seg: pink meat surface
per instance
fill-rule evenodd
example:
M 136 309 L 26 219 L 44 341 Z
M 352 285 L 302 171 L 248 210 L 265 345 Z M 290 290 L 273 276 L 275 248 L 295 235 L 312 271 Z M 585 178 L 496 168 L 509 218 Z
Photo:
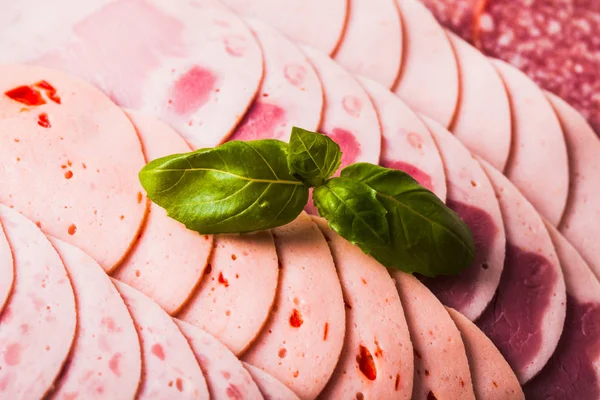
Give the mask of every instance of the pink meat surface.
M 14 264 L 11 250 L 3 229 L 0 223 L 0 315 L 12 292 L 14 277 Z
M 482 0 L 420 0 L 433 14 L 440 23 L 447 28 L 451 29 L 465 40 L 470 41 L 473 35 L 474 23 L 476 15 L 477 6 L 482 3 Z
M 266 400 L 299 400 L 299 397 L 285 385 L 264 371 L 248 363 L 244 363 L 244 366 L 250 374 L 260 390 L 265 399 Z

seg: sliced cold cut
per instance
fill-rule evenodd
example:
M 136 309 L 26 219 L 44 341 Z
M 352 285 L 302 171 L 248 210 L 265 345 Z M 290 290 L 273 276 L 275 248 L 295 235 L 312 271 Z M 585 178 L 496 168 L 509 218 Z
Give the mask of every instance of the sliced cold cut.
M 566 296 L 564 279 L 552 241 L 541 218 L 532 205 L 505 176 L 483 160 L 480 161 L 493 186 L 500 205 L 506 234 L 506 255 L 504 269 L 496 295 L 477 322 L 478 326 L 494 343 L 512 367 L 521 383 L 524 384 L 542 369 L 556 348 L 564 325 Z
M 464 40 L 471 41 L 473 34 L 473 27 L 474 19 L 478 14 L 475 8 L 485 2 L 477 0 L 420 0 L 426 6 L 427 6 L 441 24 L 460 35 Z
M 74 293 L 65 268 L 59 256 L 48 240 L 35 224 L 17 212 L 4 205 L 0 205 L 0 222 L 3 226 L 11 248 L 14 261 L 15 275 L 13 293 L 0 318 L 0 397 L 7 399 L 41 399 L 51 388 L 70 352 L 75 338 L 77 316 Z
M 6 304 L 12 291 L 14 279 L 14 264 L 10 247 L 1 224 L 0 225 L 0 316 Z
M 259 388 L 265 400 L 299 400 L 299 397 L 285 385 L 264 371 L 248 363 L 244 363 L 244 366 L 248 371 Z
M 341 287 L 330 251 L 323 235 L 307 214 L 303 213 L 291 223 L 273 230 L 280 264 L 280 278 L 275 304 L 268 321 L 261 334 L 243 357 L 244 361 L 264 370 L 290 388 L 303 400 L 315 399 L 323 389 L 333 374 L 343 346 L 345 327 L 345 313 Z

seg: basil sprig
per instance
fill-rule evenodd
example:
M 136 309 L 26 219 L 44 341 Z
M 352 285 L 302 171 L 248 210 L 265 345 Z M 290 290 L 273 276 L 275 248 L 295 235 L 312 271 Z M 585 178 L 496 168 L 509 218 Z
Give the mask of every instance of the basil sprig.
M 140 180 L 150 199 L 167 210 L 168 215 L 193 230 L 203 234 L 228 233 L 242 233 L 268 229 L 287 224 L 296 218 L 307 204 L 309 189 L 314 187 L 313 200 L 320 215 L 327 219 L 332 229 L 389 268 L 430 276 L 456 274 L 472 264 L 475 251 L 473 237 L 467 225 L 434 194 L 421 186 L 406 173 L 366 163 L 353 164 L 343 169 L 339 177 L 332 177 L 339 167 L 342 153 L 339 146 L 328 136 L 294 127 L 289 144 L 278 140 L 232 141 L 217 147 L 164 157 L 148 163 L 139 174 Z

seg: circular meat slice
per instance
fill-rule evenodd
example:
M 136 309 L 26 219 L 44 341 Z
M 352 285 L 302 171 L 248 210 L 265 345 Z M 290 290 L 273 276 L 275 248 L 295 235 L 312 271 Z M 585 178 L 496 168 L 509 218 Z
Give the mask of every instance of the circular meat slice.
M 335 60 L 350 71 L 370 78 L 389 88 L 395 84 L 401 67 L 402 47 L 402 31 L 401 20 L 398 8 L 394 0 L 349 0 L 349 14 L 345 33 L 339 47 L 334 55 Z
M 413 346 L 415 369 L 413 388 L 413 399 L 434 399 L 438 398 L 459 399 L 475 399 L 466 351 L 459 331 L 443 306 L 431 292 L 414 276 L 398 271 L 393 273 L 404 310 Z
M 279 271 L 276 251 L 272 235 L 268 230 L 251 234 L 233 235 L 215 235 L 214 248 L 202 280 L 196 291 L 177 317 L 210 333 L 222 342 L 236 355 L 243 353 L 259 334 L 269 317 L 276 295 Z
M 477 319 L 488 305 L 494 296 L 500 280 L 505 260 L 506 239 L 502 217 L 493 187 L 480 165 L 458 139 L 437 122 L 424 117 L 424 120 L 436 141 L 445 165 L 448 190 L 447 206 L 456 212 L 470 228 L 475 242 L 476 252 L 474 263 L 459 275 L 433 278 L 423 277 L 423 281 L 442 303 L 458 310 L 471 320 Z
M 100 397 L 115 399 L 135 398 L 141 379 L 142 362 L 140 344 L 133 321 L 123 300 L 109 278 L 96 261 L 77 248 L 59 240 L 49 238 L 62 259 L 71 280 L 76 299 L 77 313 L 77 330 L 75 342 L 65 368 L 55 386 L 55 391 L 51 394 L 51 399 L 86 399 Z
M 457 107 L 459 96 L 459 72 L 456 58 L 450 42 L 444 30 L 425 6 L 416 0 L 396 0 L 399 7 L 404 29 L 403 37 L 404 41 L 401 73 L 394 91 L 401 97 L 416 111 L 430 117 L 446 126 L 450 126 Z
M 523 73 L 514 67 L 499 60 L 492 60 L 493 63 L 504 82 L 510 99 L 513 124 L 513 133 L 511 153 L 504 173 L 511 181 L 534 206 L 538 212 L 556 226 L 560 223 L 565 208 L 569 187 L 569 163 L 564 135 L 559 121 L 544 93 Z
M 507 178 L 485 161 L 480 161 L 493 186 L 500 205 L 506 234 L 506 257 L 502 276 L 495 297 L 476 323 L 494 343 L 512 367 L 522 385 L 526 383 L 542 369 L 549 359 L 556 347 L 564 326 L 566 297 L 564 279 L 557 256 L 550 237 L 541 218 L 534 208 Z
M 189 0 L 170 2 L 155 0 L 140 1 L 93 0 L 74 5 L 72 0 L 60 0 L 51 4 L 20 2 L 18 23 L 12 23 L 0 29 L 0 37 L 6 34 L 6 39 L 0 42 L 0 61 L 32 63 L 64 70 L 85 79 L 105 92 L 120 106 L 154 115 L 167 122 L 195 148 L 215 146 L 224 141 L 236 126 L 253 100 L 261 82 L 263 70 L 262 52 L 249 28 L 235 14 Z M 60 17 L 48 19 L 46 15 L 54 15 L 56 9 L 66 10 Z M 131 24 L 133 18 L 139 23 Z
M 213 240 L 212 236 L 202 235 L 187 229 L 183 224 L 169 217 L 163 208 L 151 203 L 148 217 L 139 237 L 128 256 L 111 276 L 128 284 L 148 296 L 170 314 L 176 313 L 188 300 L 202 277 L 212 250 Z M 128 113 L 137 130 L 148 162 L 167 155 L 190 152 L 190 150 L 184 140 L 165 124 L 159 121 L 139 114 Z
M 336 49 L 343 35 L 346 24 L 348 9 L 348 0 L 332 0 L 324 2 L 320 0 L 221 0 L 227 5 L 240 14 L 258 18 L 283 33 L 295 42 L 307 44 L 331 55 Z
M 99 91 L 86 83 L 58 72 L 37 67 L 12 65 L 0 67 L 0 168 L 3 172 L 0 202 L 14 208 L 36 223 L 46 233 L 79 247 L 99 262 L 105 270 L 109 271 L 124 258 L 135 240 L 146 213 L 147 206 L 137 174 L 145 164 L 140 143 L 134 128 L 124 113 Z
M 320 123 L 324 99 L 320 81 L 314 69 L 300 49 L 292 42 L 276 30 L 257 20 L 249 20 L 248 22 L 262 47 L 265 64 L 264 78 L 259 93 L 238 127 L 229 139 L 236 140 L 277 139 L 289 142 L 292 127 L 297 126 L 312 131 L 317 130 Z
M 49 391 L 62 368 L 71 350 L 75 337 L 77 318 L 74 293 L 65 268 L 59 256 L 48 240 L 35 224 L 8 207 L 0 204 L 0 222 L 4 227 L 13 254 L 15 273 L 13 292 L 0 318 L 0 397 L 7 399 L 40 399 Z
M 177 319 L 173 319 L 189 343 L 206 379 L 209 394 L 211 399 L 218 400 L 245 399 L 263 399 L 258 387 L 249 373 L 235 355 L 224 345 L 215 338 L 201 329 Z
M 570 175 L 570 186 L 568 199 L 563 219 L 559 227 L 560 231 L 577 249 L 597 276 L 600 278 L 600 243 L 594 239 L 600 236 L 600 227 L 597 222 L 600 218 L 600 202 L 592 200 L 596 198 L 600 192 L 600 139 L 594 132 L 583 116 L 565 102 L 554 95 L 546 93 L 561 123 L 565 137 L 569 159 Z
M 454 133 L 469 150 L 485 159 L 497 169 L 503 171 L 506 165 L 510 151 L 512 130 L 510 103 L 504 84 L 497 71 L 486 57 L 469 44 L 451 32 L 447 31 L 449 37 L 455 51 L 459 66 L 460 80 L 460 97 L 456 114 L 450 130 Z
M 0 315 L 10 296 L 12 291 L 14 279 L 14 264 L 10 247 L 1 224 L 0 225 Z
M 335 371 L 321 396 L 325 398 L 340 399 L 358 398 L 379 399 L 410 399 L 413 392 L 413 377 L 414 373 L 413 350 L 405 316 L 394 281 L 385 267 L 330 229 L 325 219 L 315 218 L 314 220 L 325 236 L 332 254 L 341 284 L 346 306 L 346 332 L 343 351 Z
M 473 33 L 473 24 L 475 15 L 477 15 L 477 8 L 482 2 L 478 0 L 420 0 L 434 15 L 437 20 L 444 26 L 450 29 L 458 34 L 466 40 L 471 41 Z
M 360 82 L 368 93 L 377 111 L 381 127 L 382 137 L 382 144 L 380 165 L 389 168 L 401 170 L 408 173 L 423 186 L 436 194 L 444 202 L 446 198 L 446 180 L 443 163 L 437 147 L 428 129 L 423 122 L 401 99 L 379 84 L 366 78 L 359 78 Z
M 338 362 L 343 345 L 345 329 L 345 313 L 341 287 L 330 251 L 323 235 L 307 214 L 303 213 L 291 223 L 273 230 L 280 263 L 280 278 L 276 300 L 268 322 L 257 340 L 243 357 L 245 361 L 267 372 L 291 389 L 302 399 L 315 399 L 323 389 L 331 377 Z
M 244 366 L 258 386 L 262 394 L 266 400 L 299 400 L 299 397 L 285 385 L 264 371 L 248 363 L 244 363 Z
M 446 309 L 459 330 L 466 349 L 469 362 L 475 395 L 476 399 L 495 400 L 525 400 L 523 391 L 515 374 L 503 356 L 485 334 L 465 316 L 450 307 Z
M 137 398 L 144 399 L 166 398 L 171 399 L 205 399 L 209 396 L 206 382 L 192 349 L 171 317 L 149 298 L 126 284 L 113 279 L 112 281 L 123 298 L 130 312 L 137 330 L 141 346 L 143 363 L 142 378 Z

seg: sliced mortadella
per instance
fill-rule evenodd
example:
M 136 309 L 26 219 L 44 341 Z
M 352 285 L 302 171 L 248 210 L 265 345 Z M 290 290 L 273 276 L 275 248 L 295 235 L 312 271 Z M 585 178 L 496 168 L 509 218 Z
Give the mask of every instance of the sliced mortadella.
M 199 234 L 186 228 L 183 224 L 169 217 L 163 208 L 151 203 L 148 217 L 139 237 L 128 256 L 112 275 L 148 296 L 170 314 L 176 313 L 190 297 L 202 277 L 212 250 L 213 240 L 212 236 Z M 148 162 L 167 155 L 189 152 L 189 147 L 179 135 L 162 122 L 139 114 L 127 113 L 136 127 L 143 146 L 145 155 Z
M 49 238 L 62 259 L 71 280 L 75 294 L 78 318 L 76 340 L 64 370 L 59 379 L 55 384 L 55 391 L 51 394 L 51 399 L 85 399 L 99 397 L 116 398 L 134 398 L 140 385 L 142 366 L 140 343 L 132 318 L 123 300 L 109 278 L 96 261 L 82 251 L 60 240 Z
M 141 146 L 134 128 L 123 112 L 100 91 L 80 80 L 56 71 L 30 66 L 5 65 L 0 67 L 0 168 L 3 172 L 0 203 L 13 207 L 40 226 L 44 232 L 79 247 L 95 259 L 109 272 L 126 256 L 136 238 L 146 214 L 147 206 L 137 174 L 145 164 Z
M 142 378 L 137 398 L 144 399 L 166 398 L 171 399 L 208 399 L 208 389 L 205 379 L 192 350 L 186 339 L 170 316 L 148 297 L 126 284 L 113 279 L 112 281 L 123 298 L 132 317 L 137 330 L 141 346 L 143 363 Z
M 229 139 L 236 140 L 275 139 L 289 141 L 292 126 L 297 126 L 312 131 L 317 130 L 320 123 L 324 104 L 323 92 L 320 81 L 313 67 L 299 48 L 281 33 L 257 20 L 247 20 L 262 47 L 265 64 L 264 77 L 259 93 L 238 127 Z
M 457 107 L 459 96 L 459 71 L 457 61 L 450 42 L 445 32 L 428 9 L 419 0 L 396 0 L 399 7 L 404 29 L 403 40 L 403 55 L 401 72 L 394 92 L 404 99 L 414 110 L 430 117 L 447 127 L 451 124 Z
M 506 233 L 506 257 L 502 276 L 495 297 L 476 323 L 494 343 L 514 370 L 521 384 L 525 384 L 543 368 L 556 348 L 564 325 L 566 296 L 564 279 L 554 246 L 542 219 L 533 206 L 503 174 L 481 159 L 481 165 L 491 181 L 498 199 Z
M 250 400 L 263 398 L 258 387 L 247 370 L 243 366 L 241 361 L 221 342 L 206 332 L 181 320 L 173 319 L 189 343 L 206 379 L 210 398 L 217 400 L 246 399 Z
M 559 227 L 560 231 L 581 254 L 595 274 L 600 278 L 600 244 L 597 239 L 600 234 L 600 227 L 597 223 L 600 219 L 600 202 L 595 200 L 600 192 L 600 143 L 600 139 L 583 116 L 564 101 L 550 93 L 546 93 L 562 125 L 568 151 L 570 167 L 570 186 L 568 199 L 563 219 Z
M 0 315 L 9 298 L 12 291 L 14 279 L 14 264 L 10 247 L 1 224 L 0 225 Z
M 460 333 L 444 307 L 434 295 L 414 276 L 397 271 L 393 273 L 406 317 L 413 347 L 415 368 L 414 372 L 413 399 L 475 399 L 470 370 L 465 348 Z
M 299 397 L 290 389 L 282 383 L 261 369 L 244 362 L 244 366 L 250 374 L 260 390 L 265 399 L 266 400 L 299 400 Z
M 475 242 L 476 254 L 473 264 L 459 275 L 430 278 L 424 277 L 423 281 L 442 303 L 456 309 L 473 321 L 477 319 L 488 305 L 494 296 L 504 267 L 506 243 L 504 227 L 499 205 L 493 188 L 486 174 L 478 162 L 458 139 L 438 123 L 424 116 L 424 120 L 436 141 L 445 165 L 448 190 L 447 205 L 458 214 L 469 227 Z
M 600 283 L 579 253 L 551 224 L 547 223 L 547 227 L 556 249 L 560 260 L 565 279 L 567 294 L 567 310 L 565 324 L 559 343 L 554 353 L 542 371 L 524 386 L 527 399 L 572 399 L 585 398 L 593 399 L 600 398 Z
M 469 362 L 475 395 L 476 399 L 495 400 L 525 400 L 523 391 L 515 374 L 500 352 L 483 332 L 465 316 L 450 307 L 446 309 L 459 330 L 464 344 Z
M 534 206 L 538 212 L 556 226 L 560 223 L 566 205 L 569 188 L 569 163 L 564 135 L 559 120 L 544 93 L 530 78 L 516 68 L 500 60 L 491 60 L 504 81 L 510 99 L 513 124 L 513 133 L 510 157 L 505 169 L 505 174 L 511 181 Z
M 470 151 L 486 160 L 499 170 L 503 171 L 507 162 L 511 146 L 512 129 L 510 102 L 503 82 L 498 73 L 491 63 L 483 54 L 468 43 L 451 32 L 447 31 L 458 61 L 460 78 L 460 96 L 456 114 L 450 129 Z
M 331 377 L 338 362 L 344 341 L 345 325 L 345 313 L 341 287 L 329 248 L 323 235 L 307 214 L 302 213 L 295 221 L 273 230 L 280 263 L 280 278 L 275 305 L 268 321 L 260 336 L 244 356 L 244 361 L 262 369 L 283 383 L 302 399 L 315 399 L 323 389 Z
M 366 76 L 389 88 L 393 87 L 400 71 L 402 52 L 402 29 L 401 18 L 395 0 L 349 0 L 349 14 L 346 29 L 341 43 L 333 57 L 336 61 L 353 73 Z
M 260 333 L 268 318 L 275 300 L 279 273 L 277 255 L 272 235 L 268 230 L 256 233 L 236 235 L 215 235 L 213 252 L 209 260 L 203 279 L 190 300 L 177 317 L 210 333 L 227 346 L 234 354 L 239 355 L 244 352 Z
M 60 372 L 70 352 L 75 338 L 77 318 L 74 293 L 68 276 L 60 257 L 46 237 L 33 223 L 22 215 L 6 206 L 0 204 L 0 222 L 3 226 L 13 254 L 15 275 L 13 292 L 0 318 L 0 397 L 7 399 L 40 399 L 49 391 Z
M 329 245 L 341 283 L 346 307 L 346 332 L 342 354 L 334 373 L 322 394 L 323 398 L 340 399 L 358 398 L 379 399 L 410 399 L 413 392 L 413 378 L 414 372 L 413 349 L 402 305 L 394 281 L 385 267 L 360 249 L 332 231 L 328 226 L 327 221 L 321 218 L 313 219 L 325 236 Z

